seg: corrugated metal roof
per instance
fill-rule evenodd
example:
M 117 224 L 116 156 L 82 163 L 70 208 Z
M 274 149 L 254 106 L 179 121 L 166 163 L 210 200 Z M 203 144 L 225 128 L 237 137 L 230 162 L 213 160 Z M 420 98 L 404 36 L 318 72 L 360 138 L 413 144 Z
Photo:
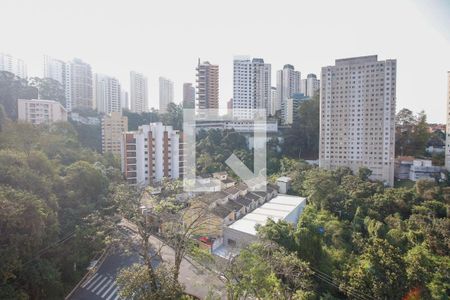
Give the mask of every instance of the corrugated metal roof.
M 252 212 L 246 215 L 241 219 L 228 226 L 230 228 L 239 231 L 254 235 L 256 235 L 256 226 L 259 225 L 264 226 L 269 218 L 275 221 L 284 219 L 293 211 L 300 205 L 306 205 L 306 198 L 295 196 L 281 194 L 276 197 L 263 205 Z

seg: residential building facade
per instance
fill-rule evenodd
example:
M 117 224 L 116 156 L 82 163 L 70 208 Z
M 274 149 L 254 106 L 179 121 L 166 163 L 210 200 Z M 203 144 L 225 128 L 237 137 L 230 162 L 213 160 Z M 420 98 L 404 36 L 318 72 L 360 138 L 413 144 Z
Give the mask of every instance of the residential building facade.
M 328 169 L 335 169 L 339 167 L 349 167 L 355 172 L 361 167 L 368 167 L 372 172 L 371 178 L 382 181 L 389 186 L 393 186 L 394 176 L 396 81 L 396 60 L 392 59 L 379 61 L 376 55 L 335 60 L 335 65 L 323 67 L 321 77 L 320 106 L 320 129 L 319 166 Z
M 101 74 L 94 74 L 94 106 L 96 110 L 100 113 L 106 114 L 110 114 L 113 112 L 122 112 L 121 97 L 121 86 L 117 78 Z
M 293 122 L 297 120 L 299 116 L 299 109 L 301 105 L 304 101 L 310 100 L 311 98 L 306 96 L 302 93 L 297 93 L 292 95 L 293 96 L 286 100 L 286 108 L 282 111 L 286 114 L 283 116 L 284 123 L 288 125 L 293 124 Z
M 126 109 L 128 110 L 130 109 L 129 100 L 129 95 L 127 91 L 123 89 L 121 89 L 121 98 L 120 102 L 121 102 L 122 109 Z
M 59 102 L 51 100 L 31 99 L 32 100 L 24 99 L 18 99 L 18 120 L 20 121 L 27 122 L 33 124 L 50 124 L 56 122 L 63 121 L 63 122 L 67 121 L 67 111 Z
M 416 181 L 422 179 L 434 180 L 441 177 L 441 173 L 445 168 L 438 166 L 433 166 L 431 160 L 417 159 L 413 157 L 409 156 L 401 156 L 396 158 L 395 163 L 394 175 L 395 179 L 403 180 L 408 179 L 412 181 Z
M 111 112 L 110 115 L 104 115 L 101 122 L 102 136 L 102 153 L 104 154 L 109 152 L 119 156 L 121 155 L 121 150 L 122 134 L 128 131 L 128 119 L 126 116 L 122 116 L 120 112 Z
M 163 77 L 159 77 L 159 109 L 160 113 L 166 113 L 168 108 L 169 104 L 174 102 L 174 86 L 173 82 L 169 79 Z
M 260 58 L 254 58 L 251 60 L 247 57 L 235 57 L 234 61 L 233 80 L 233 117 L 241 119 L 253 119 L 253 114 L 255 109 L 264 109 L 268 110 L 271 96 L 271 65 L 264 62 L 264 60 Z
M 196 88 L 197 92 L 197 102 L 196 106 L 200 109 L 219 109 L 219 65 L 213 65 L 206 61 L 206 62 L 201 63 L 199 58 L 197 69 L 196 67 L 196 80 L 197 84 Z
M 300 89 L 301 73 L 295 70 L 294 66 L 289 64 L 285 64 L 282 70 L 277 71 L 277 85 L 276 85 L 278 101 L 278 105 L 280 106 L 282 116 L 286 116 L 286 106 L 287 100 L 291 98 L 293 94 L 299 93 Z
M 268 107 L 269 113 L 269 115 L 273 116 L 275 115 L 277 111 L 281 110 L 281 104 L 279 101 L 277 90 L 277 88 L 275 87 L 271 87 L 271 91 L 269 109 Z
M 51 57 L 46 55 L 44 55 L 43 68 L 43 77 L 46 78 L 50 78 L 57 81 L 63 85 L 63 87 L 65 87 L 66 79 L 66 62 Z
M 195 107 L 195 87 L 191 84 L 193 83 L 184 83 L 183 86 L 183 108 L 192 109 L 196 108 Z
M 93 79 L 91 67 L 90 65 L 82 61 L 81 59 L 76 58 L 66 64 L 65 86 L 66 106 L 67 111 L 71 111 L 75 108 L 93 108 Z
M 170 126 L 166 126 L 159 122 L 140 126 L 137 131 L 123 132 L 122 137 L 121 154 L 122 170 L 129 184 L 135 184 L 144 186 L 159 183 L 163 178 L 176 179 L 183 176 L 183 164 L 182 137 L 179 131 L 175 130 Z
M 318 80 L 316 75 L 314 74 L 308 74 L 306 79 L 302 79 L 301 82 L 300 92 L 304 94 L 305 96 L 312 97 L 317 93 L 320 91 L 320 80 Z
M 231 97 L 231 99 L 227 101 L 227 114 L 230 116 L 232 116 L 233 110 L 233 100 Z
M 148 82 L 147 77 L 140 73 L 134 71 L 130 71 L 130 107 L 131 111 L 136 113 L 140 113 L 148 111 Z
M 0 53 L 0 71 L 6 71 L 12 73 L 16 76 L 22 78 L 27 78 L 27 67 L 24 62 L 24 61 L 18 58 L 11 56 L 10 54 Z

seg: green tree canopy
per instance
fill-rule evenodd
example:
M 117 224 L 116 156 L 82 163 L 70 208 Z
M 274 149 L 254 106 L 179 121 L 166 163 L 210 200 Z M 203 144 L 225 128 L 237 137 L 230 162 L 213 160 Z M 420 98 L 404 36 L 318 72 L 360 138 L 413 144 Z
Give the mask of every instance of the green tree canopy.
M 319 112 L 320 102 L 319 95 L 315 95 L 311 100 L 304 101 L 294 113 L 298 115 L 291 127 L 283 133 L 284 142 L 283 153 L 288 156 L 294 158 L 317 159 L 319 150 Z
M 51 78 L 46 78 L 32 77 L 30 80 L 30 86 L 37 88 L 39 96 L 39 99 L 52 100 L 59 102 L 62 106 L 66 107 L 65 91 L 63 85 L 58 81 Z
M 12 120 L 16 120 L 18 116 L 17 113 L 17 99 L 38 99 L 38 92 L 36 88 L 28 85 L 28 80 L 17 77 L 13 74 L 5 71 L 0 71 L 0 103 L 3 107 L 7 116 Z

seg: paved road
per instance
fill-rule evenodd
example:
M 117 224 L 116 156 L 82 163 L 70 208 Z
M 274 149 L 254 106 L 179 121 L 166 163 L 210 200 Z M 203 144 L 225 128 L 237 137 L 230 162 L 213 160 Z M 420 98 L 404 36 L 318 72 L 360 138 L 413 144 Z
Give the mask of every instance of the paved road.
M 137 252 L 132 250 L 125 253 L 124 249 L 119 249 L 112 251 L 109 250 L 105 258 L 100 264 L 93 274 L 92 274 L 76 289 L 74 293 L 69 299 L 72 300 L 116 300 L 120 299 L 118 291 L 118 287 L 115 282 L 118 272 L 122 269 L 140 261 L 141 259 Z M 123 234 L 136 239 L 136 236 L 133 231 L 123 228 L 121 230 Z M 158 260 L 154 260 L 154 265 L 157 266 L 159 262 Z
M 118 272 L 123 268 L 131 265 L 141 260 L 138 254 L 131 250 L 128 254 L 122 253 L 112 253 L 108 254 L 103 262 L 94 273 L 83 282 L 68 299 L 71 300 L 116 300 L 120 299 L 115 281 Z M 223 282 L 219 279 L 217 275 L 207 270 L 196 263 L 183 259 L 180 270 L 180 275 L 179 280 L 185 287 L 185 291 L 202 299 L 206 298 L 211 293 L 225 300 L 225 287 Z M 167 246 L 163 246 L 161 250 L 161 255 L 164 261 L 173 262 L 174 258 L 174 250 Z M 155 237 L 151 237 L 150 241 L 157 249 L 162 245 L 161 241 Z M 156 259 L 153 263 L 156 265 L 160 262 Z M 133 234 L 129 231 L 128 234 Z
M 97 271 L 78 287 L 74 294 L 68 299 L 77 300 L 99 300 L 103 299 L 110 300 L 116 300 L 120 299 L 118 293 L 118 287 L 115 282 L 115 279 L 119 270 L 132 264 L 139 261 L 139 256 L 135 253 L 130 253 L 129 255 L 122 253 L 114 253 L 108 255 Z

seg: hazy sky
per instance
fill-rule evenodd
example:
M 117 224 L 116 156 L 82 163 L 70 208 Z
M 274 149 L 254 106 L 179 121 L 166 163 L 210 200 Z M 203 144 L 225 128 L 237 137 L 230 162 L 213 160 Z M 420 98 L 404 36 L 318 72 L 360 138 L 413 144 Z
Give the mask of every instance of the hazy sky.
M 145 73 L 149 79 L 150 106 L 158 107 L 158 76 L 170 77 L 175 83 L 175 98 L 178 103 L 182 99 L 182 82 L 195 82 L 195 69 L 198 57 L 220 66 L 220 99 L 222 108 L 232 95 L 232 60 L 234 55 L 246 55 L 263 58 L 272 65 L 272 85 L 275 86 L 275 72 L 287 63 L 293 64 L 305 78 L 307 73 L 319 73 L 322 66 L 334 64 L 334 59 L 355 56 L 378 54 L 379 59 L 393 58 L 398 60 L 397 109 L 407 107 L 415 111 L 425 110 L 429 117 L 429 121 L 445 122 L 447 72 L 450 68 L 450 0 L 313 0 L 220 0 L 157 0 L 69 0 L 0 0 L 0 52 L 6 52 L 23 59 L 27 63 L 29 75 L 42 75 L 43 53 L 64 60 L 78 57 L 91 64 L 94 72 L 102 73 L 117 77 L 125 88 L 129 91 L 129 71 L 134 70 Z

